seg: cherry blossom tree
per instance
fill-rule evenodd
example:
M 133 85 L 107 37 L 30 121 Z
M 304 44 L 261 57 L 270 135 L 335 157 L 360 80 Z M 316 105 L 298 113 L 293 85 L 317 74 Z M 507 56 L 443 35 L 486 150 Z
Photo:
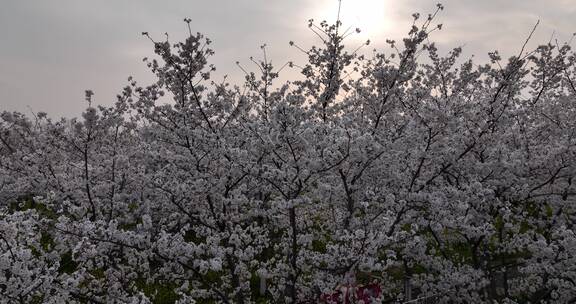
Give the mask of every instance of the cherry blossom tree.
M 211 80 L 210 40 L 192 30 L 191 19 L 185 19 L 189 35 L 182 43 L 143 34 L 154 47 L 155 58 L 144 60 L 157 80 L 143 87 L 131 78 L 112 107 L 92 105 L 93 91 L 86 91 L 87 107 L 81 118 L 53 120 L 41 112 L 29 117 L 19 113 L 3 112 L 0 116 L 0 303 L 378 303 L 432 301 L 443 303 L 570 303 L 576 300 L 575 186 L 572 181 L 576 173 L 576 56 L 569 44 L 549 43 L 528 52 L 524 43 L 517 54 L 504 61 L 497 51 L 490 54 L 490 63 L 480 64 L 461 58 L 462 49 L 455 48 L 443 56 L 431 40 L 433 32 L 442 28 L 433 20 L 444 7 L 425 17 L 413 14 L 413 25 L 402 42 L 388 40 L 389 49 L 361 55 L 363 47 L 348 49 L 346 38 L 360 30 L 344 29 L 339 17 L 334 24 L 310 20 L 308 25 L 321 44 L 307 49 L 292 41 L 290 45 L 307 54 L 307 64 L 288 63 L 280 68 L 273 66 L 262 45 L 262 60 L 251 58 L 251 65 L 237 64 L 246 74 L 244 84 L 235 85 Z M 302 79 L 281 84 L 278 76 L 284 68 L 301 69 Z

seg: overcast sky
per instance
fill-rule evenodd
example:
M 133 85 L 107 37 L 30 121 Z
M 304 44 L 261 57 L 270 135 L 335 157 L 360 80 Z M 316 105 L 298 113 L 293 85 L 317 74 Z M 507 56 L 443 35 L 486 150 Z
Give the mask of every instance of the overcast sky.
M 307 48 L 317 41 L 307 27 L 307 19 L 334 21 L 337 10 L 337 0 L 96 0 L 0 0 L 0 110 L 29 112 L 46 111 L 52 116 L 77 116 L 85 106 L 84 89 L 93 89 L 97 103 L 110 104 L 115 101 L 115 96 L 127 82 L 127 77 L 131 75 L 143 85 L 153 80 L 141 59 L 153 55 L 151 42 L 139 35 L 145 30 L 160 40 L 167 31 L 172 41 L 183 38 L 187 32 L 183 18 L 190 17 L 193 31 L 199 31 L 213 40 L 213 49 L 217 52 L 212 61 L 217 67 L 216 78 L 228 73 L 232 81 L 240 81 L 242 73 L 234 64 L 237 60 L 249 67 L 248 56 L 261 56 L 259 46 L 265 42 L 268 46 L 268 55 L 277 67 L 290 60 L 304 63 L 304 58 L 288 45 L 290 39 Z M 437 20 L 445 26 L 432 37 L 444 50 L 464 44 L 465 56 L 475 55 L 476 60 L 485 60 L 487 52 L 497 49 L 506 57 L 517 53 L 536 21 L 540 19 L 540 25 L 530 45 L 548 42 L 552 36 L 560 41 L 567 41 L 576 30 L 576 0 L 441 0 L 445 8 Z M 436 1 L 424 0 L 343 0 L 342 19 L 344 24 L 362 28 L 362 33 L 349 40 L 350 48 L 356 48 L 362 40 L 372 39 L 371 48 L 383 48 L 386 38 L 398 39 L 407 32 L 412 12 L 430 13 L 434 10 Z

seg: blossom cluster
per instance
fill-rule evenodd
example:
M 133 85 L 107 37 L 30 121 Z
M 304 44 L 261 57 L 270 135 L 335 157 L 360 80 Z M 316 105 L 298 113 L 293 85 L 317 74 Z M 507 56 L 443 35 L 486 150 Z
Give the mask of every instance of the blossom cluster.
M 157 58 L 144 60 L 158 80 L 143 87 L 131 78 L 113 106 L 93 106 L 91 90 L 86 92 L 88 107 L 81 118 L 52 120 L 44 112 L 32 117 L 10 112 L 0 114 L 0 303 L 374 303 L 431 299 L 439 303 L 573 303 L 576 298 L 576 102 L 576 57 L 569 45 L 547 44 L 504 60 L 495 52 L 490 63 L 480 65 L 460 58 L 460 47 L 443 56 L 430 40 L 435 14 L 421 22 L 417 13 L 412 27 L 403 42 L 389 41 L 392 53 L 375 51 L 372 57 L 346 50 L 340 20 L 335 25 L 310 23 L 310 27 L 322 40 L 322 45 L 303 50 L 310 61 L 302 67 L 290 62 L 289 67 L 302 69 L 302 80 L 278 84 L 279 73 L 267 58 L 256 62 L 259 73 L 247 72 L 243 86 L 211 81 L 210 40 L 192 32 L 184 42 L 152 41 Z

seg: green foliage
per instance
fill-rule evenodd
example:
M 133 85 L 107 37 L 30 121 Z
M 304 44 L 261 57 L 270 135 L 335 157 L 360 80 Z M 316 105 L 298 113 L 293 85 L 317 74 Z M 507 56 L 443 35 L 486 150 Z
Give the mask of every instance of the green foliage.
M 21 197 L 13 202 L 9 203 L 9 211 L 12 212 L 34 210 L 43 218 L 52 219 L 56 219 L 56 215 L 54 211 L 49 208 L 46 204 L 40 202 L 36 202 L 33 195 L 29 194 Z
M 106 277 L 105 270 L 106 269 L 100 268 L 96 268 L 88 271 L 94 278 L 98 280 L 103 279 Z
M 322 253 L 326 253 L 327 251 L 327 249 L 326 242 L 325 242 L 321 240 L 313 240 L 312 243 L 312 250 L 316 252 Z
M 73 256 L 71 251 L 64 253 L 60 258 L 60 265 L 58 271 L 60 273 L 65 273 L 70 274 L 76 271 L 78 266 L 78 263 L 74 261 Z
M 200 244 L 205 242 L 206 240 L 206 238 L 202 236 L 197 235 L 197 234 L 193 229 L 189 229 L 184 235 L 184 240 L 187 242 L 191 242 L 195 244 Z
M 30 301 L 29 304 L 39 304 L 44 303 L 44 295 L 34 295 Z
M 211 270 L 208 270 L 204 276 L 204 279 L 207 283 L 212 284 L 220 284 L 222 283 L 221 276 L 224 275 L 220 272 L 215 271 Z
M 270 303 L 270 299 L 264 293 L 264 295 L 260 293 L 260 285 L 261 277 L 254 272 L 252 272 L 252 275 L 250 279 L 250 283 L 251 297 L 255 303 L 259 304 L 262 303 Z
M 41 233 L 40 243 L 42 247 L 42 249 L 46 252 L 51 251 L 54 247 L 55 243 L 53 238 L 48 232 L 44 231 L 43 231 Z
M 175 303 L 179 298 L 175 290 L 178 286 L 172 282 L 167 282 L 157 281 L 149 283 L 145 278 L 139 278 L 135 280 L 135 285 L 138 290 L 142 291 L 145 295 L 151 299 L 153 304 L 171 304 Z

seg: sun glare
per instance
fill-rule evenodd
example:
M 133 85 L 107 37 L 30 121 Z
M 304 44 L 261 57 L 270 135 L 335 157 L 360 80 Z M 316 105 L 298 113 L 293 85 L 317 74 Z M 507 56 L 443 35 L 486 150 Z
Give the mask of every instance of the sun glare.
M 367 38 L 372 38 L 389 30 L 391 22 L 389 13 L 390 9 L 388 0 L 355 0 L 353 1 L 342 1 L 340 12 L 340 17 L 345 28 L 350 26 L 354 28 L 361 28 L 363 35 L 362 39 Z M 338 8 L 338 0 L 325 0 L 318 1 L 313 14 L 315 20 L 325 20 L 332 22 L 336 19 Z

